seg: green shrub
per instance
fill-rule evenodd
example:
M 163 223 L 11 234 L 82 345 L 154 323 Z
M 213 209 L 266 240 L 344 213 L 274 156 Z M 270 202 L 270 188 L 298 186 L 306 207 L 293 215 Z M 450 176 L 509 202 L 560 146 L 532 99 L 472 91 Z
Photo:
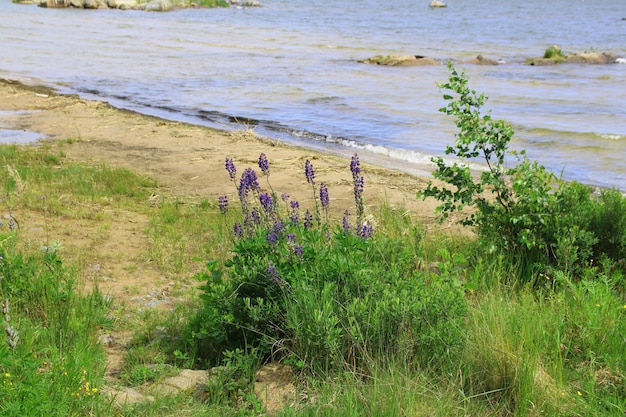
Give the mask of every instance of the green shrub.
M 200 276 L 207 283 L 202 288 L 203 307 L 192 321 L 190 329 L 196 358 L 216 365 L 224 351 L 255 348 L 260 355 L 286 358 L 307 370 L 325 373 L 330 370 L 365 368 L 368 358 L 401 355 L 413 363 L 421 365 L 445 362 L 460 344 L 462 326 L 466 305 L 458 276 L 451 270 L 440 275 L 416 269 L 415 248 L 406 248 L 407 241 L 373 233 L 372 224 L 364 219 L 363 180 L 357 155 L 351 163 L 355 200 L 356 224 L 352 226 L 349 212 L 344 217 L 341 226 L 333 227 L 328 220 L 328 188 L 315 182 L 313 168 L 307 160 L 305 175 L 316 197 L 316 206 L 302 214 L 298 201 L 286 199 L 282 210 L 269 193 L 260 191 L 255 175 L 246 169 L 237 189 L 245 221 L 234 226 L 236 237 L 232 251 L 234 256 L 222 265 L 216 262 L 208 263 L 209 271 Z M 220 206 L 226 212 L 227 198 L 220 196 Z M 263 173 L 267 162 L 262 156 L 259 164 Z M 227 169 L 234 173 L 234 166 L 227 161 Z M 412 232 L 414 240 L 421 238 L 419 233 Z
M 543 58 L 548 59 L 562 60 L 566 57 L 559 46 L 555 45 L 552 45 L 545 50 Z
M 467 206 L 472 208 L 470 214 L 461 215 L 460 223 L 474 228 L 481 242 L 489 253 L 502 252 L 523 265 L 523 281 L 533 281 L 537 273 L 528 273 L 529 269 L 541 271 L 548 267 L 556 266 L 567 271 L 578 271 L 593 258 L 605 256 L 617 261 L 624 256 L 626 221 L 626 199 L 616 190 L 602 192 L 599 198 L 593 197 L 589 188 L 576 183 L 564 183 L 536 161 L 529 160 L 523 152 L 510 151 L 508 147 L 513 134 L 512 128 L 502 121 L 494 121 L 488 112 L 484 115 L 481 110 L 486 98 L 469 89 L 467 77 L 449 64 L 451 75 L 448 82 L 440 86 L 453 94 L 443 94 L 449 105 L 439 110 L 455 118 L 455 124 L 459 129 L 454 146 L 447 146 L 445 153 L 456 158 L 450 162 L 441 157 L 432 158 L 437 167 L 432 175 L 447 185 L 438 186 L 431 183 L 419 196 L 437 198 L 441 203 L 436 210 L 441 220 Z M 485 169 L 477 174 L 472 173 L 468 164 L 473 161 L 484 162 Z M 511 167 L 507 166 L 513 161 L 517 162 Z

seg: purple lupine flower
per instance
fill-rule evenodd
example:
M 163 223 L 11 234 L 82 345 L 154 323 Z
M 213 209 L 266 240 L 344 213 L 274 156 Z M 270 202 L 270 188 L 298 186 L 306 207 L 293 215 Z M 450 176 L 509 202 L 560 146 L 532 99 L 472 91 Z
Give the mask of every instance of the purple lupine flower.
M 282 193 L 281 196 L 282 201 L 286 203 L 289 199 L 290 196 L 288 194 L 284 193 Z
M 241 223 L 238 222 L 234 225 L 233 230 L 235 236 L 240 238 L 243 237 L 243 228 L 241 224 Z
M 261 217 L 259 212 L 258 209 L 254 208 L 251 212 L 250 214 L 250 218 L 251 220 L 254 225 L 260 225 L 261 223 Z
M 292 243 L 296 243 L 296 235 L 291 233 L 288 233 L 286 236 L 288 242 Z
M 358 176 L 359 175 L 361 171 L 360 167 L 360 163 L 358 155 L 355 153 L 352 158 L 350 165 L 350 169 L 353 175 L 353 178 Z
M 364 189 L 364 176 L 360 176 L 354 179 L 354 189 L 355 197 L 359 196 L 363 193 Z
M 302 245 L 298 244 L 294 246 L 294 253 L 298 258 L 302 258 L 304 251 Z
M 273 225 L 272 227 L 272 231 L 278 235 L 280 236 L 284 234 L 284 225 L 282 221 L 280 220 L 276 220 Z
M 305 176 L 307 180 L 307 182 L 313 185 L 314 185 L 315 172 L 311 163 L 310 160 L 307 159 L 305 163 Z
M 297 226 L 299 223 L 299 214 L 297 211 L 293 211 L 290 215 L 289 217 L 293 225 Z
M 299 209 L 299 205 L 298 201 L 293 200 L 289 202 L 291 203 L 290 204 L 292 211 L 290 215 L 290 220 L 291 220 L 293 224 L 297 226 L 299 222 L 299 215 L 298 211 Z
M 228 196 L 224 195 L 223 195 L 218 198 L 218 204 L 220 211 L 222 214 L 226 214 L 228 210 L 229 201 L 228 200 Z
M 304 226 L 305 230 L 307 230 L 313 227 L 313 216 L 308 209 L 305 214 Z
M 261 153 L 258 160 L 258 165 L 264 175 L 269 175 L 269 162 L 265 153 Z
M 273 202 L 272 197 L 266 192 L 264 192 L 260 194 L 259 198 L 260 202 L 264 209 L 267 213 L 271 213 L 273 210 Z
M 240 182 L 240 190 L 242 189 L 246 192 L 251 190 L 255 190 L 259 189 L 259 186 L 256 172 L 250 168 L 246 168 L 243 173 Z
M 321 183 L 320 186 L 319 194 L 321 206 L 323 208 L 327 208 L 329 205 L 329 199 L 328 188 L 325 183 Z
M 275 266 L 272 261 L 269 261 L 266 270 L 268 277 L 269 281 L 273 282 L 273 283 L 281 285 L 285 283 L 284 279 L 279 275 L 277 270 Z
M 266 234 L 266 240 L 269 245 L 272 246 L 276 245 L 278 238 L 277 234 L 274 232 L 270 232 Z
M 367 223 L 362 223 L 364 224 L 359 224 L 357 227 L 357 235 L 364 239 L 368 239 L 372 237 L 373 232 L 373 228 L 371 224 Z
M 349 222 L 349 212 L 347 209 L 344 213 L 344 214 L 342 222 L 343 229 L 345 234 L 347 234 L 350 232 L 351 228 L 351 226 Z
M 236 168 L 233 162 L 232 158 L 227 157 L 225 161 L 225 168 L 229 175 L 232 181 L 233 180 L 234 182 L 236 175 Z

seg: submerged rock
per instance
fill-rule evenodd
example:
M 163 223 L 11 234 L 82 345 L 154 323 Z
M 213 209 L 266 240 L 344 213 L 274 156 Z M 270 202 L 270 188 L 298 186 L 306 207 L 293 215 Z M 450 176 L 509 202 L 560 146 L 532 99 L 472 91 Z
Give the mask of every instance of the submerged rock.
M 619 57 L 609 53 L 591 52 L 586 52 L 581 54 L 573 53 L 569 55 L 565 54 L 558 45 L 552 45 L 546 49 L 542 58 L 531 58 L 526 61 L 526 64 L 538 66 L 553 65 L 563 63 L 592 64 L 610 64 L 619 63 Z
M 403 56 L 393 55 L 378 55 L 362 60 L 358 60 L 358 62 L 378 65 L 391 66 L 418 66 L 437 65 L 440 63 L 424 56 L 416 55 L 407 55 Z
M 504 63 L 504 61 L 500 61 L 484 57 L 483 55 L 477 55 L 477 57 L 468 61 L 467 62 L 467 63 L 479 65 L 498 65 L 502 63 Z

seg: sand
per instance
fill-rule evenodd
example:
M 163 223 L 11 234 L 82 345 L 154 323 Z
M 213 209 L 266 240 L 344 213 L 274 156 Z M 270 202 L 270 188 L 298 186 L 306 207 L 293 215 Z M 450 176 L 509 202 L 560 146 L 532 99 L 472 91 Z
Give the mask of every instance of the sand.
M 235 189 L 224 168 L 225 157 L 232 157 L 240 174 L 246 166 L 258 170 L 257 161 L 260 154 L 265 152 L 270 162 L 270 181 L 273 188 L 280 193 L 285 192 L 303 201 L 312 196 L 304 176 L 304 164 L 307 159 L 311 160 L 316 171 L 316 181 L 327 183 L 335 211 L 340 212 L 353 206 L 351 173 L 349 169 L 350 159 L 290 145 L 257 136 L 250 130 L 231 132 L 161 119 L 115 108 L 104 102 L 84 100 L 74 95 L 59 95 L 53 89 L 25 85 L 15 81 L 0 80 L 0 128 L 40 133 L 49 141 L 73 139 L 74 143 L 64 149 L 69 159 L 130 168 L 155 179 L 172 194 L 188 199 L 217 199 L 219 195 L 227 194 L 235 198 Z M 365 179 L 365 201 L 372 212 L 383 200 L 391 205 L 404 207 L 429 224 L 433 224 L 436 202 L 416 200 L 416 192 L 425 187 L 429 179 L 408 174 L 402 171 L 379 167 L 363 163 L 362 168 Z

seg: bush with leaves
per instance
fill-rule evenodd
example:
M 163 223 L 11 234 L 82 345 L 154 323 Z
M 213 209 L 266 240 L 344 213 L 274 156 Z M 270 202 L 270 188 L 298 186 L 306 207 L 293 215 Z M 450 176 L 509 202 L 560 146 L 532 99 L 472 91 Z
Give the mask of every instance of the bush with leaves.
M 607 256 L 615 260 L 624 254 L 625 231 L 626 201 L 617 190 L 602 192 L 600 199 L 593 198 L 588 187 L 575 183 L 565 183 L 536 161 L 529 160 L 524 151 L 516 152 L 508 149 L 514 131 L 506 122 L 493 120 L 489 112 L 481 111 L 487 97 L 469 88 L 467 77 L 449 64 L 450 75 L 449 82 L 439 85 L 450 92 L 443 95 L 448 104 L 439 111 L 453 117 L 459 130 L 454 145 L 446 148 L 445 154 L 455 157 L 452 163 L 442 157 L 432 158 L 437 167 L 432 175 L 447 185 L 438 186 L 431 183 L 419 196 L 437 198 L 441 203 L 436 210 L 441 220 L 466 207 L 472 208 L 470 214 L 461 215 L 460 224 L 472 226 L 489 251 L 505 251 L 524 265 L 542 268 L 553 265 L 570 267 L 588 262 L 592 256 Z M 468 164 L 473 161 L 483 162 L 485 169 L 475 175 Z
M 419 243 L 399 240 L 373 232 L 372 224 L 365 215 L 363 178 L 358 157 L 354 155 L 351 162 L 356 213 L 353 219 L 347 211 L 340 224 L 333 226 L 329 219 L 329 190 L 324 183 L 318 183 L 311 162 L 307 160 L 304 169 L 306 180 L 315 197 L 315 206 L 306 210 L 288 196 L 277 197 L 268 182 L 268 191 L 261 189 L 256 174 L 248 167 L 237 184 L 234 162 L 227 158 L 226 169 L 235 183 L 244 221 L 234 223 L 233 257 L 223 264 L 210 262 L 208 271 L 199 277 L 207 282 L 202 289 L 203 306 L 191 323 L 191 341 L 196 358 L 201 362 L 218 363 L 224 351 L 253 349 L 265 359 L 270 356 L 276 359 L 285 358 L 307 370 L 317 372 L 363 367 L 372 356 L 401 355 L 420 365 L 445 360 L 461 342 L 461 329 L 466 308 L 464 296 L 457 276 L 451 273 L 439 275 L 417 269 L 415 254 L 405 246 L 419 247 Z M 262 154 L 258 164 L 264 176 L 269 176 L 269 162 Z M 228 196 L 218 199 L 221 210 L 228 213 Z

